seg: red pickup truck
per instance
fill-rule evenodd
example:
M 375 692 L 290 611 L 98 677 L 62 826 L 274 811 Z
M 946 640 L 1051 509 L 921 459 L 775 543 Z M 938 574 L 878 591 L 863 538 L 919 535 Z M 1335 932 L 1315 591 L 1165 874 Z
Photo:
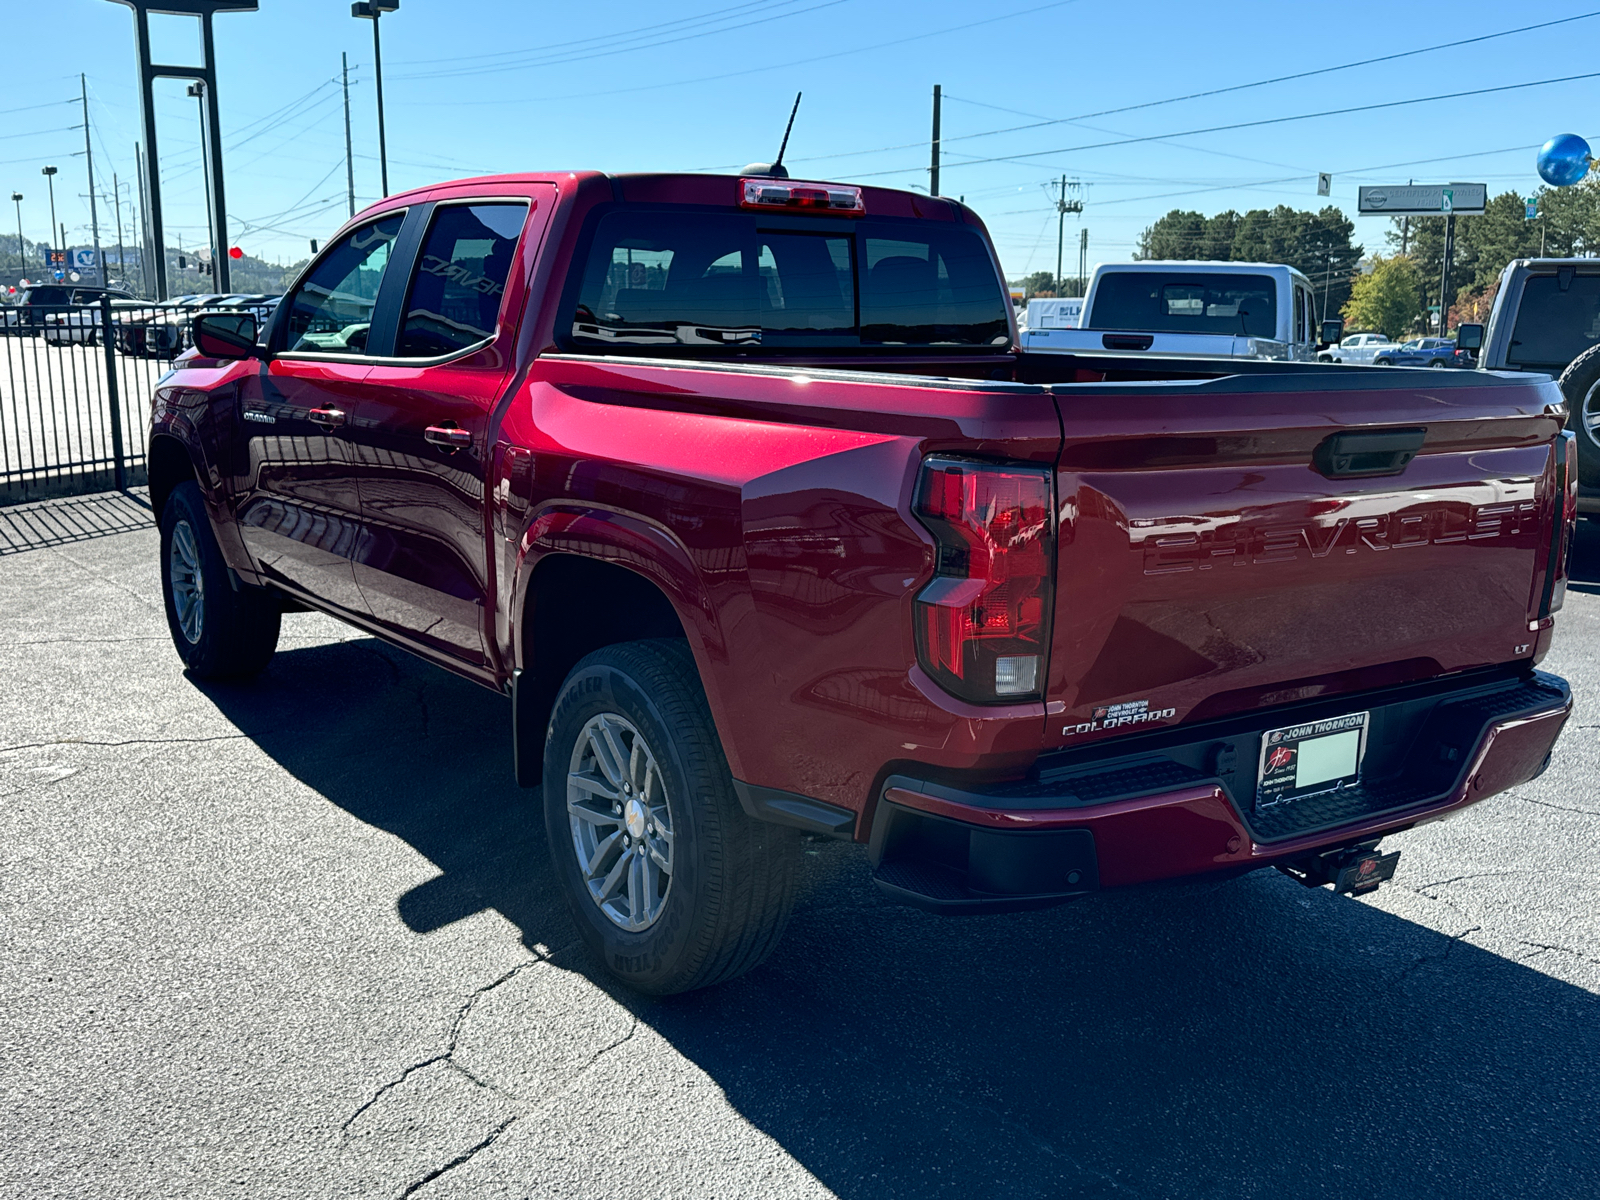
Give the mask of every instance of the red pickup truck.
M 790 911 L 803 832 L 864 842 L 877 884 L 894 898 L 950 914 L 1041 907 L 1102 889 L 1277 866 L 1305 882 L 1361 893 L 1394 870 L 1378 838 L 1451 813 L 1540 773 L 1572 704 L 1566 683 L 1538 670 L 1563 594 L 1577 479 L 1559 391 L 1540 377 L 1020 352 L 1007 292 L 983 224 L 960 203 L 902 192 L 773 178 L 576 173 L 481 178 L 394 195 L 355 218 L 312 262 L 262 330 L 248 314 L 206 316 L 154 396 L 148 460 L 168 614 L 177 651 L 195 677 L 251 676 L 270 660 L 283 611 L 314 607 L 509 696 L 518 782 L 541 789 L 550 849 L 579 930 L 605 967 L 634 988 L 669 993 L 729 979 L 769 954 Z

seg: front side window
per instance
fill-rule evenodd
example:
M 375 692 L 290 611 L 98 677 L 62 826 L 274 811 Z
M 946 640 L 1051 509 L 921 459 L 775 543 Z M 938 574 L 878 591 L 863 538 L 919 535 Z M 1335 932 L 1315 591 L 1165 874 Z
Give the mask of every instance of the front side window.
M 1271 277 L 1251 274 L 1212 274 L 1138 271 L 1105 273 L 1096 286 L 1088 328 L 1116 331 L 1231 334 L 1269 339 L 1277 337 L 1276 286 Z
M 397 354 L 404 357 L 434 357 L 457 352 L 493 336 L 517 243 L 528 210 L 525 202 L 441 206 L 435 214 L 419 260 L 405 308 Z
M 983 240 L 973 229 L 927 222 L 868 219 L 817 227 L 756 214 L 624 209 L 607 213 L 598 220 L 577 286 L 569 337 L 574 348 L 719 347 L 741 350 L 910 346 L 997 347 L 1009 344 L 1008 299 Z
M 394 213 L 352 232 L 328 253 L 295 292 L 288 311 L 286 344 L 289 350 L 365 353 L 373 312 L 381 282 L 404 217 L 403 213 Z

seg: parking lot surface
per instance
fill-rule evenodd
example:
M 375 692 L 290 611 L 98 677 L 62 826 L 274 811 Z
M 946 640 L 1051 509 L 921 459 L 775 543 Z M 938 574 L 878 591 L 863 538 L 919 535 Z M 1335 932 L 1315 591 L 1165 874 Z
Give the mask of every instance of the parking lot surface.
M 882 902 L 855 845 L 809 843 L 806 887 L 787 936 L 768 965 L 727 986 L 669 1000 L 644 1000 L 610 987 L 586 961 L 548 873 L 535 796 L 512 785 L 506 701 L 319 615 L 288 615 L 277 659 L 251 686 L 197 685 L 182 674 L 162 616 L 154 534 L 125 497 L 0 511 L 0 1195 L 24 1197 L 1342 1197 L 1596 1196 L 1600 1182 L 1600 527 L 1583 527 L 1573 584 L 1546 667 L 1572 680 L 1578 708 L 1544 777 L 1459 816 L 1385 841 L 1404 852 L 1395 883 L 1364 901 L 1308 890 L 1270 871 L 1220 883 L 1108 894 L 1040 914 L 944 920 Z

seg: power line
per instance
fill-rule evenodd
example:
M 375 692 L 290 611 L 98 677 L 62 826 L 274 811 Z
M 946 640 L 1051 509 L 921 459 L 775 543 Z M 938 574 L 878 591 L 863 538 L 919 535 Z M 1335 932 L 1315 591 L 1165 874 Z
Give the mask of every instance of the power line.
M 802 15 L 848 2 L 848 0 L 824 0 L 809 7 L 754 18 L 735 24 L 724 24 L 712 29 L 699 29 L 672 37 L 650 36 L 629 36 L 614 45 L 581 52 L 541 53 L 522 62 L 402 73 L 391 76 L 398 79 L 428 79 L 486 75 L 558 65 L 563 65 L 689 41 Z M 800 0 L 782 0 L 786 4 L 796 3 Z
M 1001 156 L 968 159 L 949 164 L 953 168 L 999 162 L 1016 162 L 1048 156 L 1145 143 L 1218 132 L 1228 132 L 1333 116 L 1392 109 L 1417 104 L 1502 93 L 1511 91 L 1600 78 L 1600 71 L 1575 75 L 1384 102 L 1226 124 L 1166 133 L 1123 138 L 1102 142 Z M 915 167 L 859 174 L 854 178 L 866 178 L 907 173 L 921 168 Z

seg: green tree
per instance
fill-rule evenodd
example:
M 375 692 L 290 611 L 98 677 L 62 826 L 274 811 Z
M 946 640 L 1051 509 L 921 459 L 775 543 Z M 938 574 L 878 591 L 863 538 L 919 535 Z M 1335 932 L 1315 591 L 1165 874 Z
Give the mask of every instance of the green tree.
M 1416 263 L 1408 256 L 1396 255 L 1389 258 L 1375 256 L 1372 271 L 1355 277 L 1349 301 L 1341 309 L 1351 328 L 1379 331 L 1392 338 L 1400 338 L 1420 319 L 1425 311 L 1421 302 L 1422 277 Z
M 1054 273 L 1047 271 L 1038 271 L 1027 276 L 1021 281 L 1026 297 L 1030 299 L 1043 294 L 1056 295 Z

